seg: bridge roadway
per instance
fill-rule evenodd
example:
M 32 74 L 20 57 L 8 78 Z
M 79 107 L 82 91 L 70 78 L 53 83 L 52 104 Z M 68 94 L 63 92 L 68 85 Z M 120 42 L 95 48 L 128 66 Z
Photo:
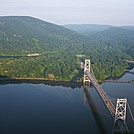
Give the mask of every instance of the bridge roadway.
M 87 71 L 85 71 L 86 74 L 92 83 L 95 87 L 102 99 L 110 112 L 113 117 L 114 117 L 115 113 L 115 108 L 112 103 L 111 101 L 106 94 L 102 88 L 99 84 L 94 76 L 91 72 Z

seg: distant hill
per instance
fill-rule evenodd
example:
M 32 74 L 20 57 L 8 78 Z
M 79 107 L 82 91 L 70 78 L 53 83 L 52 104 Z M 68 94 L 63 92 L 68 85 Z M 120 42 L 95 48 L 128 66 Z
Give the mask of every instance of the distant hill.
M 134 30 L 134 26 L 122 26 L 122 28 L 129 30 Z
M 99 32 L 95 33 L 97 34 L 92 35 L 88 34 L 90 35 L 87 34 L 87 36 L 94 39 L 95 40 L 102 41 L 100 42 L 104 42 L 108 45 L 107 46 L 112 48 L 115 47 L 115 49 L 120 49 L 120 51 L 125 52 L 127 54 L 132 55 L 130 56 L 134 57 L 134 31 L 132 30 L 130 30 L 118 27 L 111 27 L 103 31 Z
M 111 27 L 115 27 L 116 26 L 109 25 L 105 25 L 91 24 L 67 24 L 63 26 L 69 29 L 73 30 L 79 33 L 84 33 L 82 34 L 86 33 L 95 32 L 103 31 Z M 122 28 L 128 30 L 134 30 L 134 26 L 120 26 L 117 28 Z
M 79 25 L 77 24 L 68 24 L 70 25 L 65 25 L 65 27 L 80 33 L 80 34 L 85 36 L 89 38 L 90 39 L 94 39 L 92 40 L 99 42 L 97 43 L 102 42 L 102 44 L 107 44 L 107 49 L 110 48 L 115 48 L 116 50 L 119 49 L 121 51 L 125 52 L 127 54 L 132 55 L 130 56 L 134 57 L 134 26 L 125 26 L 117 27 L 108 25 L 104 25 L 86 24 Z
M 104 25 L 90 24 L 68 24 L 63 26 L 65 27 L 72 30 L 76 31 L 80 33 L 84 33 L 82 34 L 89 32 L 94 32 L 103 31 L 112 26 L 108 25 Z

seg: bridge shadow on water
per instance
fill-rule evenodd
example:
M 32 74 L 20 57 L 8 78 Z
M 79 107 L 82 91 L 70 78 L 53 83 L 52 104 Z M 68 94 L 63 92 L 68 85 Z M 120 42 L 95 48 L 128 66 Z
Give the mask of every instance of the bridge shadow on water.
M 100 132 L 100 134 L 110 134 L 109 131 L 108 133 L 104 125 L 100 116 L 101 116 L 98 111 L 96 105 L 91 96 L 89 92 L 89 89 L 90 87 L 86 85 L 84 87 L 84 91 L 87 101 L 88 105 L 91 109 L 92 113 L 97 124 L 97 126 Z M 112 132 L 110 133 L 112 134 Z

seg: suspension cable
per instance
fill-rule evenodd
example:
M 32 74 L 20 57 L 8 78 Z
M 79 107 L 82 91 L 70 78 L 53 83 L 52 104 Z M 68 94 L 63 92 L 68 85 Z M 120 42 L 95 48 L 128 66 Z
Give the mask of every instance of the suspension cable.
M 134 117 L 131 110 L 129 103 L 127 101 L 128 108 L 133 122 L 134 124 Z

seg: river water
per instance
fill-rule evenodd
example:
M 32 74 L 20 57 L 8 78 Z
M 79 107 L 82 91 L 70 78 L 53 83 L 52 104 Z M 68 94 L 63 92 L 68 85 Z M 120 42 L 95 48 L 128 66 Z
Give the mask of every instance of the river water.
M 102 101 L 95 88 L 91 85 L 90 87 L 84 88 L 82 84 L 70 83 L 41 82 L 37 81 L 33 82 L 7 82 L 2 82 L 1 80 L 0 85 L 0 134 L 111 134 L 113 130 L 113 119 L 109 112 Z M 114 104 L 116 103 L 116 98 L 127 98 L 133 114 L 134 114 L 134 84 L 128 83 L 112 83 L 106 82 L 101 84 L 101 85 L 107 94 Z M 126 73 L 119 79 L 128 80 L 134 80 L 134 74 Z M 133 128 L 132 122 L 129 116 L 129 110 L 128 112 L 128 120 L 127 122 L 130 129 L 134 129 Z

